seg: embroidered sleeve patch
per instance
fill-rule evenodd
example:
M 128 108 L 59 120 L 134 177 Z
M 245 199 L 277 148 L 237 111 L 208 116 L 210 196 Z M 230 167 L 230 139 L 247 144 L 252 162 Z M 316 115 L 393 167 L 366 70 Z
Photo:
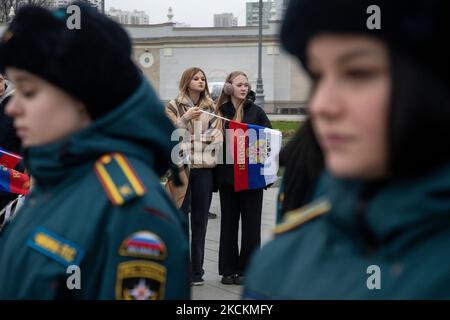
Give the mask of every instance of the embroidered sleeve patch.
M 117 269 L 116 292 L 116 300 L 159 300 L 164 298 L 164 291 L 166 279 L 166 268 L 158 263 L 137 260 L 120 263 Z
M 164 243 L 159 236 L 154 233 L 147 231 L 140 231 L 131 235 L 126 239 L 122 243 L 119 250 L 119 254 L 123 256 L 127 256 L 145 258 L 162 260 L 166 258 L 166 247 Z
M 128 161 L 124 156 L 118 153 L 111 154 L 105 155 L 95 162 L 95 171 L 110 201 L 115 205 L 122 205 L 129 200 L 139 197 L 145 194 L 145 187 Z
M 74 243 L 61 237 L 50 231 L 42 227 L 38 227 L 32 233 L 27 242 L 28 246 L 65 266 L 74 265 L 79 265 L 84 255 L 84 250 Z

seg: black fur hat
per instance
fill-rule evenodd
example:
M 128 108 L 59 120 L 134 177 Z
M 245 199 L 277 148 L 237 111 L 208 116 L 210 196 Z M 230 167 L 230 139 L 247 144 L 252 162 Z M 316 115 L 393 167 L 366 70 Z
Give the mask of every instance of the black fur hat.
M 80 9 L 80 29 L 68 29 L 67 20 L 71 15 L 66 13 L 66 7 L 53 11 L 37 6 L 26 6 L 20 9 L 0 41 L 0 72 L 4 72 L 6 67 L 14 67 L 25 70 L 42 78 L 62 89 L 80 100 L 87 106 L 88 112 L 93 119 L 97 119 L 121 103 L 136 90 L 141 81 L 140 73 L 131 59 L 131 42 L 125 30 L 118 24 L 88 5 L 82 2 L 74 2 Z
M 284 47 L 291 53 L 298 57 L 307 70 L 306 48 L 310 39 L 319 33 L 349 33 L 369 35 L 385 41 L 390 49 L 413 58 L 420 64 L 428 67 L 432 73 L 443 79 L 450 85 L 450 48 L 446 43 L 450 37 L 450 25 L 449 21 L 450 9 L 450 1 L 446 0 L 309 0 L 290 0 L 281 33 L 281 40 Z M 367 11 L 371 5 L 377 5 L 380 10 L 380 29 L 368 29 L 367 22 L 374 11 Z

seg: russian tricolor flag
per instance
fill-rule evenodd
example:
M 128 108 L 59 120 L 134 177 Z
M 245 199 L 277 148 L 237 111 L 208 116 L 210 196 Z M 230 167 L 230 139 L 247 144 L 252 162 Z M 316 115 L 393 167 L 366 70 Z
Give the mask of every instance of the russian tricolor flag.
M 7 168 L 14 169 L 17 165 L 22 159 L 19 155 L 12 153 L 0 147 L 0 165 L 5 167 Z
M 234 187 L 235 191 L 263 188 L 277 180 L 278 162 L 278 157 L 281 147 L 282 135 L 280 131 L 267 128 L 255 125 L 230 121 L 229 126 L 230 131 L 231 147 L 233 157 L 234 169 Z
M 30 180 L 28 175 L 12 169 L 7 168 L 4 166 L 0 166 L 0 192 L 19 194 L 25 195 L 29 193 L 30 184 Z

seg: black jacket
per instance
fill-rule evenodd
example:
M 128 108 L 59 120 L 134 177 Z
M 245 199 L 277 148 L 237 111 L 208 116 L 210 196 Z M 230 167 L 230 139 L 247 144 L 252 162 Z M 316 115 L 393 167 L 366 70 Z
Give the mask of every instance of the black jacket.
M 20 139 L 16 135 L 15 130 L 13 126 L 13 119 L 5 114 L 5 109 L 7 104 L 12 96 L 9 92 L 7 88 L 3 96 L 0 96 L 0 147 L 14 153 L 20 153 Z
M 234 166 L 231 164 L 226 164 L 226 155 L 225 150 L 230 153 L 229 147 L 226 143 L 226 139 L 224 135 L 223 150 L 223 164 L 218 164 L 215 171 L 215 188 L 234 187 Z M 271 123 L 263 109 L 255 104 L 249 99 L 245 102 L 242 123 L 252 124 L 270 128 L 272 128 Z M 235 113 L 235 109 L 231 102 L 227 102 L 220 107 L 221 113 L 228 119 L 233 119 Z M 228 129 L 228 122 L 226 122 L 224 129 Z
M 0 96 L 0 147 L 8 151 L 15 153 L 20 153 L 20 139 L 16 135 L 15 130 L 13 126 L 13 121 L 10 117 L 5 114 L 5 108 L 11 97 L 8 87 L 3 96 Z M 0 192 L 0 210 L 5 206 L 11 201 L 15 199 L 18 196 L 15 194 L 4 193 Z

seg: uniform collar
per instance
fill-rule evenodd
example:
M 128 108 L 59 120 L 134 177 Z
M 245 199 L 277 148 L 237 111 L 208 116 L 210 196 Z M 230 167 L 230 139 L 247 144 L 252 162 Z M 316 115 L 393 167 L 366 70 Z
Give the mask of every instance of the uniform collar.
M 376 246 L 380 246 L 396 239 L 403 239 L 402 245 L 423 233 L 444 226 L 450 226 L 450 199 L 449 195 L 450 185 L 450 163 L 420 176 L 382 181 L 369 184 L 357 181 L 337 179 L 326 173 L 321 179 L 320 185 L 325 188 L 332 204 L 332 209 L 328 219 L 331 224 L 356 242 L 365 241 L 371 237 Z M 363 216 L 358 216 L 360 212 Z

